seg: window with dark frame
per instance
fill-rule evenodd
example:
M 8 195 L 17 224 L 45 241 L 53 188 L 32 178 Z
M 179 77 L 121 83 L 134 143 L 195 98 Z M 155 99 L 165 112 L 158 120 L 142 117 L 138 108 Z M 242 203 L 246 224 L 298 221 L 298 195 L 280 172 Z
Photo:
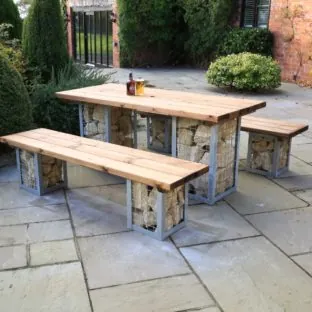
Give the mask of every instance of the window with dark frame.
M 267 28 L 268 26 L 269 17 L 270 5 L 270 0 L 243 0 L 242 21 L 242 27 L 250 28 L 251 27 Z

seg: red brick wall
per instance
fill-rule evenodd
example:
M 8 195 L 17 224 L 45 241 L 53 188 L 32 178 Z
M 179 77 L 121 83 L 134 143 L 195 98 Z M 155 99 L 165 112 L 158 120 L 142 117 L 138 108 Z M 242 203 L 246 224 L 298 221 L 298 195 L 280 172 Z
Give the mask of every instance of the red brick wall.
M 282 68 L 282 78 L 286 81 L 295 81 L 299 83 L 312 84 L 312 0 L 271 0 L 271 6 L 269 28 L 273 33 L 275 38 L 275 43 L 274 52 L 275 56 Z M 286 18 L 288 14 L 290 18 Z
M 117 4 L 116 1 L 113 7 L 113 11 L 115 14 L 116 18 L 116 22 L 113 23 L 113 66 L 117 68 L 121 67 L 120 66 L 120 51 L 119 38 L 118 31 L 119 33 L 118 20 L 118 15 Z

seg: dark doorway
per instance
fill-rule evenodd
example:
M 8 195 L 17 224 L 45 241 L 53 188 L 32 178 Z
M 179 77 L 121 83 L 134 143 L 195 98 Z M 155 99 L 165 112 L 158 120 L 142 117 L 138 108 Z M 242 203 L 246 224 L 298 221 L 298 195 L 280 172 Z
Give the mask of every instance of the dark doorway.
M 83 63 L 88 63 L 96 65 L 102 65 L 111 66 L 112 64 L 113 47 L 112 38 L 112 23 L 110 17 L 112 11 L 93 11 L 87 12 L 77 11 L 72 13 L 73 29 L 73 54 L 75 59 Z

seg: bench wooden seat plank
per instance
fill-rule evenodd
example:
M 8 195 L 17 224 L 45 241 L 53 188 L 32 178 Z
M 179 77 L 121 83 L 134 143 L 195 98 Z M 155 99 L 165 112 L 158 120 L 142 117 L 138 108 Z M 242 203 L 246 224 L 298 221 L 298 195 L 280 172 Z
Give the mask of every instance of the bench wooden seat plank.
M 275 178 L 288 170 L 289 164 L 291 145 L 291 141 L 293 137 L 309 129 L 309 126 L 304 124 L 299 124 L 286 121 L 270 119 L 252 116 L 246 116 L 242 118 L 241 130 L 249 132 L 248 154 L 247 157 L 246 170 Z
M 308 129 L 308 125 L 293 123 L 286 121 L 270 119 L 258 117 L 250 116 L 246 116 L 242 118 L 241 128 L 243 131 L 260 133 L 279 136 L 284 137 L 292 137 L 297 135 L 307 130 Z
M 65 147 L 61 144 L 57 144 L 57 141 L 48 135 L 46 131 L 43 135 L 39 129 L 28 132 L 1 137 L 0 141 L 16 147 L 36 153 L 56 158 L 95 169 L 148 185 L 155 187 L 160 190 L 164 191 L 168 191 L 172 190 L 178 186 L 184 184 L 202 174 L 208 172 L 208 167 L 202 164 L 188 162 L 192 169 L 184 167 L 183 172 L 181 169 L 176 175 L 175 171 L 176 167 L 169 165 L 157 167 L 156 162 L 147 159 L 141 163 L 139 160 L 133 161 L 129 158 L 120 156 L 119 160 L 114 160 L 112 155 L 108 152 L 105 156 L 105 149 L 101 149 L 101 156 L 97 156 L 93 150 L 93 153 L 87 152 L 88 147 L 82 144 L 76 143 L 70 147 Z M 178 159 L 174 159 L 177 167 L 182 167 L 185 162 Z M 140 151 L 140 159 L 145 160 L 144 154 L 153 154 L 145 151 Z M 41 138 L 35 139 L 28 137 L 34 134 L 39 134 Z M 130 148 L 122 147 L 125 155 Z M 79 151 L 80 147 L 85 151 Z
M 159 114 L 167 116 L 183 117 L 200 120 L 204 120 L 213 123 L 217 123 L 223 120 L 227 120 L 253 112 L 258 109 L 264 107 L 267 103 L 251 100 L 242 100 L 225 97 L 200 94 L 185 93 L 181 92 L 164 90 L 150 88 L 146 88 L 145 95 L 138 97 L 130 97 L 126 95 L 124 86 L 115 84 L 107 84 L 99 86 L 59 92 L 55 95 L 61 99 L 76 102 L 82 102 L 90 104 L 95 104 L 126 108 L 131 110 L 154 114 Z
M 142 159 L 142 150 L 139 150 L 131 148 L 124 148 L 124 146 L 108 143 L 102 141 L 92 140 L 82 137 L 74 136 L 70 134 L 54 131 L 47 129 L 41 128 L 39 133 L 35 130 L 22 134 L 28 137 L 37 139 L 39 138 L 43 138 L 48 135 L 51 142 L 56 143 L 65 147 L 76 147 L 78 143 L 78 145 L 84 146 L 87 148 L 94 147 L 105 150 L 107 153 L 107 157 L 112 156 L 127 159 Z M 171 172 L 177 169 L 175 164 L 177 163 L 175 158 L 170 157 L 160 154 L 148 152 L 144 152 L 144 159 L 153 161 L 155 165 L 164 164 L 173 165 L 170 168 Z M 179 159 L 180 169 L 187 169 L 194 170 L 194 163 L 186 160 Z

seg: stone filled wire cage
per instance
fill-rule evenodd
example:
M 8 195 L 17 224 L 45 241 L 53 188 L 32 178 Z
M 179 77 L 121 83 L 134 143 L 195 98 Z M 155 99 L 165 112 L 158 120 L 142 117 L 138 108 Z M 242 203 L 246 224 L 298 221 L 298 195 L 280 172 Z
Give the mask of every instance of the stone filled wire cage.
M 19 169 L 20 175 L 20 183 L 22 187 L 36 194 L 41 195 L 46 193 L 51 192 L 62 187 L 67 186 L 67 173 L 66 162 L 52 157 L 41 155 L 23 150 L 17 149 L 16 154 L 17 160 L 17 164 Z

